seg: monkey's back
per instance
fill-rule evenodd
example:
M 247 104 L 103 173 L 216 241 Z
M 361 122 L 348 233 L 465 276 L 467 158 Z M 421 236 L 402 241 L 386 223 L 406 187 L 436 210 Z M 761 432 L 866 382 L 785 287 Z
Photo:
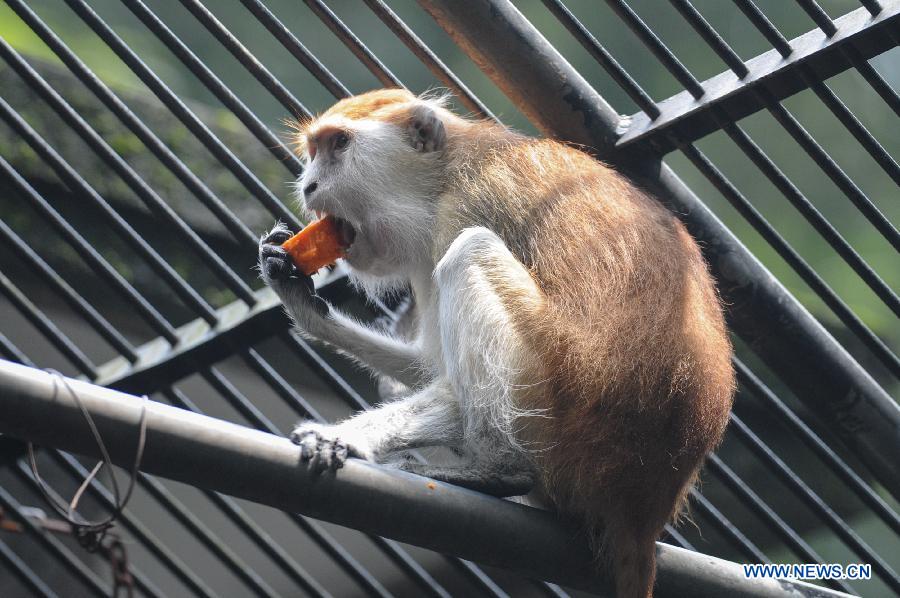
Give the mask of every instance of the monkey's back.
M 547 300 L 540 311 L 516 309 L 515 298 L 510 296 L 510 313 L 544 367 L 545 391 L 522 408 L 546 408 L 552 417 L 525 422 L 522 439 L 541 449 L 535 453 L 544 477 L 545 490 L 561 510 L 586 519 L 590 528 L 604 527 L 615 545 L 624 535 L 644 546 L 655 539 L 666 521 L 677 515 L 704 456 L 717 445 L 728 420 L 734 388 L 731 352 L 719 298 L 695 241 L 673 215 L 619 174 L 585 154 L 555 142 L 510 135 L 502 141 L 490 141 L 473 150 L 479 157 L 459 155 L 455 172 L 462 195 L 442 214 L 460 228 L 477 224 L 493 229 L 528 269 Z

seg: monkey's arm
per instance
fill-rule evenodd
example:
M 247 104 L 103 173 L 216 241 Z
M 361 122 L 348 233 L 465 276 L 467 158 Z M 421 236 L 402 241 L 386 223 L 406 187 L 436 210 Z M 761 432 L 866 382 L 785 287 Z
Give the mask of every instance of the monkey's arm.
M 292 233 L 284 226 L 279 224 L 259 241 L 259 268 L 263 279 L 278 295 L 301 332 L 326 343 L 356 359 L 366 366 L 412 387 L 420 386 L 423 380 L 418 365 L 420 351 L 416 345 L 387 335 L 358 322 L 335 309 L 315 294 L 312 279 L 298 271 L 281 245 Z

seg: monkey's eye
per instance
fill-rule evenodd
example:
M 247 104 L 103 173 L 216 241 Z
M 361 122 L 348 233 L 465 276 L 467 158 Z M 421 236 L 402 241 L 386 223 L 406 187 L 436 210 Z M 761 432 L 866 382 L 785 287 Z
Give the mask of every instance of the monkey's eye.
M 340 150 L 346 147 L 350 140 L 349 136 L 345 133 L 338 133 L 334 139 L 334 149 Z

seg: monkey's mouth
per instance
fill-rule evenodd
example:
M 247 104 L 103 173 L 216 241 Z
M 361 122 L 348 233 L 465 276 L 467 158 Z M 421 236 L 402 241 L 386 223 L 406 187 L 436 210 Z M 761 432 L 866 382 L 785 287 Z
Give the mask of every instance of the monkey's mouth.
M 356 238 L 356 230 L 350 222 L 340 217 L 317 210 L 316 214 L 319 219 L 329 217 L 336 223 L 339 237 L 338 238 L 340 245 L 346 249 L 350 247 Z

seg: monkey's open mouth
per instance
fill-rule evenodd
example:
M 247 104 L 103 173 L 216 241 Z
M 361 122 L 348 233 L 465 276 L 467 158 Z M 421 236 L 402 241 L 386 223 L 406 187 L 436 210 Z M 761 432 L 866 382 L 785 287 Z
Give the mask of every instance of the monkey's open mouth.
M 329 216 L 336 223 L 339 235 L 339 243 L 345 248 L 349 248 L 353 243 L 356 237 L 356 230 L 350 222 L 342 218 L 320 211 L 316 211 L 317 217 L 321 219 Z

